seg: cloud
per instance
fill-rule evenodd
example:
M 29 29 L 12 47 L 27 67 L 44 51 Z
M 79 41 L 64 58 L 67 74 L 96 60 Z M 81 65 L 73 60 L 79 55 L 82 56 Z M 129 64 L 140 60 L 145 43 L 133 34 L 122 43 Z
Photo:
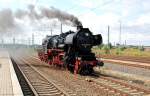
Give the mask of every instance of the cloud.
M 105 11 L 104 13 L 104 10 L 109 10 L 112 8 L 108 5 L 104 7 L 106 8 L 103 8 L 103 12 L 102 14 L 97 14 L 96 12 L 90 11 L 81 16 L 80 15 L 80 19 L 85 27 L 89 27 L 94 33 L 102 33 L 104 39 L 104 43 L 108 42 L 107 41 L 107 25 L 110 25 L 111 37 L 111 42 L 118 42 L 119 40 L 119 29 L 120 25 L 119 24 L 119 20 L 123 21 L 122 22 L 122 44 L 126 39 L 128 42 L 128 44 L 132 44 L 136 45 L 140 40 L 140 44 L 143 44 L 148 45 L 148 43 L 147 43 L 150 39 L 150 19 L 150 14 L 148 13 L 142 12 L 144 13 L 136 12 L 139 14 L 132 14 L 132 11 L 136 9 L 137 10 L 139 10 L 135 8 L 140 8 L 140 5 L 135 3 L 136 2 L 132 2 L 132 3 L 127 4 L 128 6 L 122 8 L 128 8 L 126 9 L 127 13 L 121 13 L 119 14 L 117 13 L 118 11 L 115 12 L 115 10 L 119 10 L 114 8 L 112 12 L 108 11 Z M 129 18 L 131 17 L 137 17 L 135 18 Z M 134 5 L 131 7 L 129 6 Z M 135 35 L 136 33 L 136 37 Z M 133 15 L 135 16 L 132 16 Z
M 84 0 L 82 1 L 81 1 L 80 5 L 87 8 L 94 8 L 95 4 L 91 1 L 87 1 L 87 0 L 86 1 Z
M 114 42 L 118 42 L 119 33 L 118 28 L 116 29 L 114 29 L 114 27 L 119 26 L 119 22 L 118 22 L 120 17 L 119 16 L 119 15 L 112 13 L 107 13 L 98 15 L 94 12 L 91 11 L 85 14 L 78 18 L 82 21 L 82 22 L 84 26 L 85 27 L 90 28 L 91 31 L 95 34 L 102 34 L 104 43 L 108 42 L 107 41 L 107 28 L 109 24 L 110 28 L 110 35 L 111 33 L 110 39 L 112 43 Z
M 81 21 L 82 19 L 83 25 L 84 25 L 88 27 L 93 26 L 91 27 L 95 27 L 94 28 L 100 25 L 102 25 L 106 26 L 107 25 L 114 26 L 114 24 L 116 24 L 119 20 L 119 15 L 111 13 L 106 13 L 101 15 L 97 15 L 97 14 L 93 12 L 89 12 L 85 14 L 80 17 L 79 17 Z
M 7 3 L 11 3 L 15 1 L 13 0 L 0 0 L 0 3 L 6 4 Z
M 140 15 L 139 18 L 138 17 L 135 23 L 135 24 L 139 25 L 150 24 L 150 11 L 149 13 Z
M 140 41 L 143 44 L 149 44 L 146 42 L 149 42 L 150 38 L 150 17 L 150 8 L 149 3 L 150 5 L 150 0 L 71 0 L 70 2 L 73 4 L 68 4 L 67 7 L 72 9 L 66 10 L 70 13 L 73 14 L 78 17 L 82 22 L 84 27 L 89 27 L 94 34 L 101 33 L 102 33 L 105 43 L 107 42 L 107 26 L 110 25 L 110 30 L 111 42 L 118 42 L 119 34 L 119 20 L 123 21 L 122 22 L 122 42 L 126 40 L 127 40 L 129 44 L 135 44 Z M 63 8 L 67 9 L 66 7 L 62 7 L 66 5 L 61 5 L 63 1 L 63 3 L 67 4 L 68 0 L 61 1 L 57 2 L 54 3 L 55 0 L 6 0 L 0 0 L 1 5 L 3 4 L 9 7 L 9 5 L 14 4 L 12 3 L 17 2 L 21 7 L 21 9 L 25 9 L 27 6 L 22 8 L 22 4 L 24 6 L 30 4 L 41 6 L 43 6 L 47 8 L 52 4 L 56 5 L 58 9 L 63 9 Z M 31 23 L 36 25 L 34 26 L 42 26 L 40 24 L 47 23 L 45 18 L 41 20 L 39 24 L 38 24 L 35 19 L 35 22 L 27 22 L 27 17 L 26 17 L 22 20 L 15 20 L 19 26 L 19 24 L 24 24 L 25 28 L 30 28 L 31 26 L 27 25 Z M 71 29 L 65 26 L 64 26 L 65 31 Z M 25 12 L 21 13 L 22 14 L 26 14 L 26 10 Z M 18 16 L 22 16 L 19 13 Z M 58 31 L 59 34 L 59 30 L 55 30 Z
M 75 4 L 80 6 L 83 7 L 90 9 L 96 9 L 100 7 L 102 7 L 106 5 L 108 5 L 117 1 L 119 0 L 77 0 L 79 1 L 74 1 Z M 80 3 L 79 4 L 79 2 L 80 2 Z

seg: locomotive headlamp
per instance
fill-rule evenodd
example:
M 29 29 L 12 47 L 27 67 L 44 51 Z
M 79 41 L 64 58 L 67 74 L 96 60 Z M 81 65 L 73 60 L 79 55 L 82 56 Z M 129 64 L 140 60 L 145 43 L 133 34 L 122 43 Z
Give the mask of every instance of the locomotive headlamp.
M 89 36 L 89 33 L 85 33 L 85 36 Z

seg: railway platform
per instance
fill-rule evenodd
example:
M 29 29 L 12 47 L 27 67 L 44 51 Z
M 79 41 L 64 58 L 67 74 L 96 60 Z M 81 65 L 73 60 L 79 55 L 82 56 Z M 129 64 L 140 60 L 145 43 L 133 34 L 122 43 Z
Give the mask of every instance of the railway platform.
M 12 64 L 11 60 L 7 51 L 2 50 L 1 52 L 0 50 L 0 96 L 23 96 L 23 94 L 19 83 L 15 72 Z

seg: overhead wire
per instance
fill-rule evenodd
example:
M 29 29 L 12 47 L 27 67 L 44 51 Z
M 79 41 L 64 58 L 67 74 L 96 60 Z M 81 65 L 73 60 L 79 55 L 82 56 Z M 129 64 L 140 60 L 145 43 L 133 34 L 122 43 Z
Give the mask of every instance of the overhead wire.
M 110 1 L 105 2 L 102 4 L 100 5 L 102 6 L 98 5 L 95 7 L 88 10 L 91 11 L 92 11 L 97 9 L 101 7 L 111 3 L 112 2 L 114 1 L 112 0 L 108 0 Z M 79 17 L 85 14 L 86 13 L 81 13 L 83 14 L 79 14 L 78 17 Z

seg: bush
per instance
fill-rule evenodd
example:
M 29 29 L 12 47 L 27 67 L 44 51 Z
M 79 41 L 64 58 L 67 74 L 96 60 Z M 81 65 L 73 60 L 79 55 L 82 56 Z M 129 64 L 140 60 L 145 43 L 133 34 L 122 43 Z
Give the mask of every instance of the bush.
M 110 43 L 106 46 L 108 46 L 108 48 L 112 49 L 113 47 L 111 43 Z
M 101 49 L 106 45 L 102 44 L 97 47 Z
M 105 45 L 102 47 L 102 51 L 103 49 L 105 54 L 109 54 L 110 52 L 110 47 L 109 49 L 107 45 Z
M 123 46 L 121 48 L 120 46 L 120 51 L 123 51 L 127 48 Z
M 144 47 L 142 46 L 141 46 L 137 48 L 141 51 L 144 51 Z
M 117 48 L 116 51 L 117 56 L 118 55 L 127 48 L 123 46 L 121 46 Z
M 119 55 L 121 50 L 119 49 L 121 48 L 117 48 L 116 50 L 116 54 Z

